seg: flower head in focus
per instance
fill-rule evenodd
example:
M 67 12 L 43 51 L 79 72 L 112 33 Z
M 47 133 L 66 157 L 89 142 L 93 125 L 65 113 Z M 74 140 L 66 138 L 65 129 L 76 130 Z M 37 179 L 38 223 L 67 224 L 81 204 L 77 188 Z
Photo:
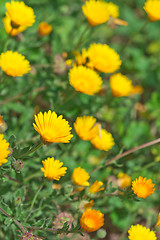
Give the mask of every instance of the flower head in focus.
M 12 27 L 11 20 L 8 16 L 5 16 L 3 19 L 4 27 L 6 32 L 12 36 L 15 36 L 21 32 L 22 32 L 27 29 L 26 28 L 25 26 L 14 27 L 16 28 Z
M 155 187 L 154 189 L 155 184 L 153 184 L 151 179 L 148 179 L 147 181 L 146 177 L 144 178 L 140 176 L 139 175 L 139 179 L 138 177 L 135 181 L 132 182 L 132 189 L 137 196 L 137 197 L 144 198 L 148 197 L 149 196 L 154 193 L 155 189 Z
M 77 168 L 75 168 L 73 172 L 72 177 L 71 177 L 74 184 L 76 185 L 85 186 L 89 186 L 89 182 L 88 181 L 90 177 L 89 174 L 85 171 L 86 170 L 80 167 Z
M 6 16 L 8 16 L 9 17 L 11 21 L 13 26 L 17 27 L 21 26 L 28 27 L 32 26 L 35 21 L 35 17 L 34 12 L 32 8 L 27 6 L 23 1 L 11 1 L 11 3 L 7 2 L 6 5 L 6 11 L 7 9 Z
M 75 120 L 74 126 L 75 130 L 79 137 L 83 140 L 88 141 L 92 139 L 98 135 L 99 131 L 99 124 L 96 124 L 96 118 L 95 118 L 91 116 L 84 116 L 82 117 L 77 117 L 76 122 Z
M 144 9 L 146 12 L 151 22 L 152 20 L 152 22 L 160 20 L 160 0 L 148 0 L 145 2 Z
M 97 231 L 99 229 L 104 225 L 104 214 L 101 213 L 101 212 L 94 209 L 86 209 L 83 214 L 81 218 L 80 219 L 80 224 L 84 231 L 89 232 Z
M 71 128 L 69 125 L 68 121 L 65 120 L 61 114 L 58 118 L 57 115 L 55 112 L 51 112 L 51 110 L 49 110 L 48 113 L 46 111 L 44 114 L 41 112 L 37 114 L 39 115 L 35 115 L 35 120 L 36 124 L 33 123 L 33 125 L 36 131 L 40 134 L 42 139 L 44 143 L 68 143 L 73 136 L 70 132 Z
M 3 164 L 8 162 L 7 157 L 9 156 L 10 152 L 9 147 L 9 143 L 5 140 L 7 139 L 3 139 L 3 134 L 0 134 L 0 150 L 1 148 L 0 155 L 0 166 Z
M 121 63 L 120 57 L 116 51 L 108 46 L 107 44 L 99 44 L 93 43 L 95 44 L 91 44 L 88 50 L 88 58 L 95 68 L 101 72 L 106 73 L 112 73 L 119 69 L 121 65 L 122 61 Z
M 86 1 L 84 5 L 82 6 L 82 10 L 84 14 L 88 20 L 88 21 L 91 26 L 94 26 L 107 22 L 111 16 L 115 18 L 116 17 L 118 17 L 119 13 L 119 11 L 118 6 L 112 3 L 113 2 L 107 3 L 105 1 L 95 0 L 88 0 L 90 1 Z
M 52 26 L 49 24 L 45 22 L 41 22 L 38 27 L 38 32 L 40 35 L 41 36 L 45 36 L 49 35 L 52 31 Z
M 71 86 L 75 88 L 75 90 L 89 95 L 93 95 L 99 91 L 101 89 L 102 81 L 101 77 L 93 70 L 84 66 L 74 66 L 69 72 L 69 79 Z
M 44 172 L 44 177 L 48 178 L 50 180 L 60 180 L 60 178 L 66 174 L 66 172 L 67 168 L 65 167 L 61 167 L 63 166 L 63 162 L 58 161 L 60 160 L 55 160 L 52 156 L 52 158 L 47 158 L 46 160 L 42 161 L 43 165 L 43 167 L 41 169 L 42 172 Z
M 89 191 L 91 194 L 94 194 L 100 191 L 104 190 L 104 187 L 101 188 L 101 187 L 103 184 L 103 182 L 101 181 L 97 181 L 97 180 L 90 186 Z
M 128 232 L 129 236 L 128 235 L 129 240 L 143 240 L 141 239 L 150 240 L 157 240 L 157 238 L 154 232 L 150 230 L 150 229 L 138 224 L 136 225 L 132 225 Z
M 105 129 L 101 129 L 100 134 L 99 134 L 94 138 L 91 140 L 91 142 L 94 146 L 95 148 L 106 151 L 110 150 L 113 146 L 114 144 L 114 140 L 111 134 L 112 133 L 107 132 Z
M 110 78 L 110 85 L 112 93 L 113 96 L 117 97 L 121 97 L 128 96 L 132 94 L 136 94 L 139 93 L 139 94 L 143 92 L 143 90 L 141 86 L 138 86 L 134 87 L 131 80 L 126 76 L 120 73 L 115 73 L 117 74 L 113 74 Z
M 8 75 L 13 77 L 18 76 L 22 76 L 30 71 L 30 65 L 29 61 L 25 59 L 25 57 L 17 52 L 8 51 L 6 52 L 1 54 L 0 57 L 0 66 L 3 71 Z
M 117 177 L 118 177 L 117 183 L 119 187 L 123 189 L 124 188 L 132 186 L 131 185 L 131 177 L 129 175 L 122 172 L 120 172 Z

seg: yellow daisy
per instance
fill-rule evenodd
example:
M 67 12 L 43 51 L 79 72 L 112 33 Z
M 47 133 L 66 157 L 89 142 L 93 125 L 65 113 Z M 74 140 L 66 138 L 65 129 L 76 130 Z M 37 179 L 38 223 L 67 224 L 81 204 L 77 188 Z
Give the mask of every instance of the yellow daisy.
M 90 1 L 86 1 L 84 5 L 82 6 L 82 10 L 84 14 L 88 20 L 89 24 L 92 26 L 94 26 L 107 22 L 111 16 L 114 17 L 118 17 L 119 13 L 119 11 L 118 6 L 117 6 L 111 2 L 109 3 L 103 2 L 105 1 L 93 0 L 88 0 Z
M 74 170 L 71 178 L 74 184 L 77 185 L 85 186 L 89 186 L 89 184 L 88 179 L 90 178 L 89 174 L 85 171 L 86 170 L 80 167 L 76 168 Z
M 22 76 L 30 71 L 30 65 L 29 61 L 25 59 L 25 57 L 17 52 L 8 51 L 6 52 L 1 54 L 0 57 L 0 66 L 1 68 L 7 75 L 15 77 L 16 76 Z
M 144 198 L 148 197 L 149 196 L 154 193 L 155 189 L 155 187 L 154 189 L 155 184 L 153 184 L 151 179 L 148 179 L 147 181 L 146 177 L 144 178 L 140 176 L 139 177 L 139 178 L 132 182 L 132 189 L 137 196 L 137 197 Z
M 11 19 L 7 16 L 6 15 L 3 19 L 4 27 L 6 32 L 12 36 L 16 36 L 18 33 L 22 32 L 27 28 L 25 26 L 21 26 L 17 27 L 16 28 L 12 27 L 11 23 Z
M 80 224 L 84 231 L 88 232 L 92 232 L 96 231 L 101 228 L 104 224 L 104 214 L 102 214 L 98 209 L 98 211 L 94 209 L 89 209 L 89 208 L 85 210 L 81 218 L 80 219 Z
M 72 87 L 74 87 L 76 91 L 78 91 L 89 95 L 93 95 L 99 91 L 101 89 L 102 81 L 101 77 L 94 71 L 91 69 L 84 66 L 74 66 L 69 72 L 69 81 Z
M 74 56 L 75 55 L 76 64 L 78 65 L 82 65 L 86 63 L 86 60 L 88 56 L 87 50 L 86 49 L 82 49 L 82 53 L 80 55 L 80 52 L 75 52 Z
M 72 129 L 69 125 L 68 121 L 65 120 L 61 114 L 58 118 L 57 115 L 55 112 L 51 112 L 51 110 L 49 110 L 48 113 L 46 111 L 44 114 L 41 112 L 37 114 L 39 115 L 35 115 L 35 120 L 36 124 L 33 123 L 33 125 L 35 129 L 41 136 L 42 140 L 46 143 L 68 143 L 73 136 L 70 132 L 71 128 Z
M 104 190 L 104 187 L 101 188 L 101 187 L 103 184 L 103 182 L 101 181 L 97 181 L 97 180 L 90 186 L 89 191 L 91 194 L 94 194 L 100 191 Z
M 0 134 L 0 150 L 1 148 L 0 155 L 0 166 L 3 164 L 8 162 L 7 157 L 9 156 L 10 152 L 9 147 L 9 143 L 5 140 L 7 139 L 3 139 L 3 134 Z
M 113 146 L 114 144 L 114 140 L 111 134 L 112 133 L 107 132 L 105 129 L 101 129 L 100 134 L 99 134 L 94 138 L 91 140 L 91 142 L 94 146 L 95 148 L 106 151 L 110 150 Z
M 32 26 L 35 21 L 35 17 L 34 12 L 32 8 L 27 6 L 23 1 L 19 2 L 20 1 L 11 1 L 11 3 L 6 2 L 6 10 L 7 8 L 6 16 L 7 16 L 11 19 L 12 23 L 12 25 L 17 26 L 23 26 L 27 27 Z
M 88 55 L 89 59 L 92 63 L 95 68 L 100 71 L 106 73 L 112 73 L 119 69 L 121 65 L 122 61 L 121 63 L 120 57 L 116 51 L 108 46 L 109 45 L 103 44 L 99 44 L 93 43 L 95 44 L 91 44 L 88 50 Z
M 157 238 L 154 232 L 150 230 L 150 229 L 138 224 L 136 225 L 132 225 L 128 232 L 129 236 L 128 235 L 129 240 L 143 240 L 141 239 L 148 240 L 157 240 Z
M 63 166 L 63 162 L 61 162 L 58 160 L 54 160 L 54 157 L 50 158 L 45 159 L 47 160 L 42 161 L 43 164 L 43 168 L 41 168 L 41 171 L 44 172 L 44 177 L 45 177 L 51 180 L 60 180 L 60 178 L 66 174 L 66 172 L 67 168 L 65 167 L 61 167 Z
M 38 32 L 40 35 L 41 36 L 45 36 L 49 35 L 52 31 L 52 26 L 49 24 L 45 22 L 41 22 L 38 27 Z
M 83 140 L 88 141 L 92 139 L 97 135 L 98 135 L 99 131 L 99 124 L 96 124 L 96 118 L 95 118 L 91 116 L 85 116 L 81 117 L 77 117 L 76 122 L 75 120 L 74 126 L 75 130 L 79 137 Z
M 146 12 L 150 20 L 150 21 L 154 21 L 152 22 L 160 20 L 160 0 L 148 0 L 145 2 L 144 9 Z

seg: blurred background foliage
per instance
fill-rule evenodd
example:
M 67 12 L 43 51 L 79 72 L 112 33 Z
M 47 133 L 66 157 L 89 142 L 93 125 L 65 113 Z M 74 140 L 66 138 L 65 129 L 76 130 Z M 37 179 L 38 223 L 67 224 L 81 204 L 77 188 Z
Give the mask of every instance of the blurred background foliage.
M 114 98 L 111 94 L 108 80 L 110 75 L 102 75 L 104 82 L 103 90 L 95 97 L 76 92 L 69 84 L 67 73 L 62 75 L 57 74 L 57 66 L 55 62 L 55 55 L 67 52 L 70 59 L 80 37 L 86 26 L 87 21 L 82 12 L 81 7 L 84 2 L 79 0 L 25 0 L 24 2 L 34 9 L 36 16 L 36 21 L 34 25 L 26 30 L 19 38 L 9 38 L 8 50 L 17 51 L 24 55 L 30 62 L 32 66 L 31 72 L 23 77 L 16 78 L 6 77 L 0 87 L 0 112 L 8 126 L 5 136 L 8 140 L 11 135 L 15 135 L 19 146 L 24 147 L 33 145 L 39 138 L 32 125 L 34 118 L 34 114 L 40 111 L 46 111 L 50 109 L 58 114 L 62 114 L 72 125 L 78 115 L 92 115 L 98 119 L 102 126 L 112 133 L 115 140 L 115 146 L 107 153 L 94 149 L 90 143 L 80 140 L 73 129 L 74 137 L 69 144 L 50 145 L 39 150 L 33 157 L 24 160 L 22 173 L 17 173 L 11 168 L 9 163 L 2 169 L 23 183 L 19 185 L 15 182 L 9 182 L 2 176 L 3 183 L 0 192 L 3 206 L 9 214 L 13 215 L 22 223 L 38 226 L 49 226 L 58 210 L 55 203 L 56 197 L 64 210 L 71 200 L 68 195 L 72 190 L 67 185 L 74 168 L 80 165 L 89 172 L 102 161 L 104 162 L 122 151 L 129 149 L 159 137 L 160 129 L 160 69 L 159 65 L 160 57 L 160 47 L 159 22 L 149 23 L 135 38 L 131 45 L 124 48 L 128 41 L 147 19 L 146 13 L 143 9 L 144 0 L 130 0 L 112 1 L 120 7 L 120 18 L 128 22 L 128 26 L 119 26 L 113 30 L 107 23 L 92 28 L 85 34 L 83 43 L 78 50 L 84 47 L 88 48 L 91 43 L 107 43 L 119 53 L 123 62 L 120 71 L 130 77 L 135 85 L 139 84 L 143 86 L 144 92 L 141 96 L 137 95 L 130 97 Z M 111 179 L 116 178 L 119 172 L 124 172 L 131 176 L 132 180 L 139 176 L 151 178 L 156 185 L 156 192 L 147 199 L 139 201 L 122 197 L 115 197 L 95 198 L 95 206 L 107 215 L 105 226 L 107 233 L 106 239 L 127 239 L 126 234 L 131 224 L 144 223 L 147 227 L 155 224 L 160 206 L 159 199 L 160 195 L 159 190 L 160 179 L 159 174 L 160 154 L 159 145 L 134 153 L 103 169 L 92 174 L 91 179 L 101 180 L 105 182 Z M 41 161 L 51 156 L 61 160 L 68 169 L 66 176 L 62 178 L 61 182 L 64 186 L 64 192 L 53 190 L 51 184 L 39 193 L 40 202 L 35 203 L 36 207 L 29 214 L 26 210 L 30 205 L 34 195 L 42 181 L 42 175 L 40 171 Z M 0 0 L 0 42 L 0 52 L 3 52 L 5 43 L 8 37 L 4 29 L 2 20 L 5 12 L 5 0 Z M 0 239 L 15 239 L 14 237 L 16 227 L 11 223 L 9 219 L 5 219 L 5 229 L 0 231 Z M 41 39 L 36 32 L 40 21 L 45 21 L 52 25 L 53 29 L 52 34 Z M 10 226 L 12 234 L 5 238 L 4 236 Z M 72 210 L 76 212 L 78 206 L 74 202 Z M 47 239 L 53 239 L 51 233 L 47 233 Z M 92 239 L 100 239 L 98 235 L 93 234 Z M 63 207 L 63 196 L 67 198 Z M 4 221 L 4 217 L 0 215 L 0 222 Z M 46 237 L 45 233 L 40 232 L 41 236 Z M 59 63 L 58 68 L 62 69 Z M 17 200 L 20 195 L 20 201 Z

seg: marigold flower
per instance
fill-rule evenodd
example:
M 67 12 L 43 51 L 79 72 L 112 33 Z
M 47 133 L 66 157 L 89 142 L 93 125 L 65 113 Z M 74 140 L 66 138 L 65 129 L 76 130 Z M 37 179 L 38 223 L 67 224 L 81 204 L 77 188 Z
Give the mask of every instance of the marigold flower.
M 38 32 L 40 35 L 41 36 L 45 36 L 49 35 L 52 31 L 52 26 L 49 24 L 45 22 L 41 22 L 38 27 Z
M 160 20 L 160 0 L 148 0 L 145 2 L 144 9 L 146 12 L 151 22 L 152 20 L 152 22 Z
M 107 44 L 99 44 L 93 43 L 95 44 L 91 44 L 88 50 L 88 55 L 89 59 L 92 63 L 95 68 L 100 71 L 106 73 L 112 73 L 119 69 L 121 65 L 122 61 L 121 63 L 120 57 L 116 51 L 108 46 Z
M 85 171 L 86 170 L 80 167 L 76 168 L 74 170 L 71 178 L 74 184 L 77 185 L 85 186 L 89 186 L 89 184 L 88 179 L 90 178 L 89 174 Z
M 113 96 L 118 97 L 128 96 L 132 94 L 142 93 L 143 92 L 142 87 L 138 86 L 134 87 L 131 80 L 126 76 L 120 73 L 115 73 L 117 74 L 113 74 L 110 78 L 110 85 Z
M 19 26 L 23 26 L 27 27 L 32 26 L 35 21 L 35 17 L 34 12 L 32 8 L 27 6 L 23 1 L 19 2 L 20 1 L 11 1 L 11 3 L 6 2 L 6 10 L 7 8 L 6 16 L 7 16 L 11 19 L 12 25 Z
M 156 226 L 160 227 L 160 212 L 158 215 Z
M 114 140 L 111 134 L 112 133 L 107 132 L 105 129 L 101 129 L 100 134 L 96 136 L 96 137 L 91 140 L 91 142 L 94 146 L 95 148 L 106 151 L 110 150 L 113 146 L 114 144 Z
M 1 68 L 7 75 L 15 77 L 16 76 L 22 76 L 30 71 L 30 65 L 29 61 L 25 59 L 25 57 L 17 52 L 8 51 L 6 52 L 1 54 L 0 57 L 0 66 Z
M 9 148 L 9 143 L 5 140 L 7 139 L 3 139 L 3 134 L 0 134 L 0 150 L 1 148 L 0 155 L 0 167 L 3 163 L 7 163 L 8 162 L 7 157 L 8 157 L 10 153 Z
M 80 224 L 83 229 L 88 232 L 91 232 L 96 231 L 101 228 L 104 224 L 104 214 L 102 214 L 98 209 L 98 211 L 94 209 L 86 209 L 86 211 L 85 211 L 80 219 Z
M 141 239 L 150 240 L 157 240 L 157 238 L 154 232 L 150 230 L 150 229 L 138 224 L 136 225 L 132 225 L 128 232 L 129 236 L 128 235 L 129 240 L 143 240 Z
M 91 69 L 84 66 L 74 66 L 69 72 L 69 79 L 71 86 L 75 88 L 75 90 L 89 95 L 93 95 L 99 91 L 101 89 L 102 81 L 101 77 L 94 71 Z
M 119 187 L 123 189 L 124 188 L 130 187 L 131 185 L 131 181 L 132 183 L 131 178 L 128 174 L 127 174 L 120 172 L 117 177 L 118 177 L 117 183 Z
M 74 126 L 75 130 L 79 137 L 83 140 L 88 141 L 92 139 L 98 135 L 99 131 L 99 124 L 96 124 L 96 118 L 95 118 L 91 116 L 84 116 L 82 117 L 77 117 L 76 122 L 75 120 Z
M 41 136 L 42 140 L 46 143 L 68 143 L 73 136 L 70 132 L 71 128 L 72 129 L 69 125 L 68 121 L 67 121 L 64 119 L 62 119 L 63 117 L 61 114 L 58 118 L 57 115 L 55 112 L 51 112 L 51 110 L 49 110 L 48 113 L 46 111 L 44 114 L 41 112 L 37 114 L 39 115 L 35 115 L 35 120 L 36 124 L 33 123 L 33 125 L 35 129 Z
M 141 198 L 145 198 L 149 196 L 154 193 L 155 189 L 156 188 L 152 188 L 156 185 L 154 184 L 153 184 L 151 179 L 148 179 L 147 181 L 146 177 L 144 178 L 140 176 L 139 177 L 139 178 L 132 182 L 132 189 L 137 196 Z
M 90 186 L 89 191 L 92 195 L 93 194 L 98 192 L 104 190 L 104 187 L 101 188 L 101 187 L 103 184 L 103 182 L 101 181 L 97 181 L 97 180 Z
M 3 19 L 4 27 L 6 32 L 12 36 L 15 36 L 21 32 L 22 32 L 27 28 L 25 26 L 21 26 L 17 27 L 16 28 L 12 27 L 11 20 L 8 16 L 5 16 Z
M 52 180 L 60 180 L 60 178 L 66 174 L 66 172 L 67 168 L 65 167 L 61 167 L 63 166 L 63 162 L 61 162 L 58 160 L 54 160 L 54 157 L 50 158 L 48 158 L 44 161 L 42 161 L 43 165 L 42 169 L 40 170 L 44 172 L 44 176 L 49 179 Z
M 94 26 L 107 22 L 111 16 L 115 18 L 116 17 L 118 17 L 119 13 L 119 11 L 118 6 L 117 6 L 111 2 L 109 3 L 103 2 L 105 1 L 93 0 L 88 0 L 90 1 L 86 1 L 84 5 L 82 6 L 82 10 L 87 19 L 91 26 Z

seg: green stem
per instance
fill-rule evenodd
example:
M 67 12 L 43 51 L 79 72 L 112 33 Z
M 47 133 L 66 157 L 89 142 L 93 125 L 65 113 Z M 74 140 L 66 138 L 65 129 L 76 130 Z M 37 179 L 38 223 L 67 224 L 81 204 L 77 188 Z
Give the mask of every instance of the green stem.
M 21 155 L 17 156 L 17 158 L 22 158 L 29 155 L 34 152 L 38 150 L 39 148 L 43 146 L 43 143 L 42 142 L 40 143 L 37 145 L 37 144 L 33 146 L 33 148 L 27 152 Z
M 86 32 L 90 29 L 90 25 L 88 24 L 87 24 L 80 36 L 79 40 L 75 47 L 74 51 L 75 51 L 80 47 L 83 42 L 83 38 Z
M 38 190 L 35 195 L 32 201 L 30 209 L 30 212 L 32 212 L 33 207 L 38 195 L 45 183 L 46 182 L 43 182 Z

